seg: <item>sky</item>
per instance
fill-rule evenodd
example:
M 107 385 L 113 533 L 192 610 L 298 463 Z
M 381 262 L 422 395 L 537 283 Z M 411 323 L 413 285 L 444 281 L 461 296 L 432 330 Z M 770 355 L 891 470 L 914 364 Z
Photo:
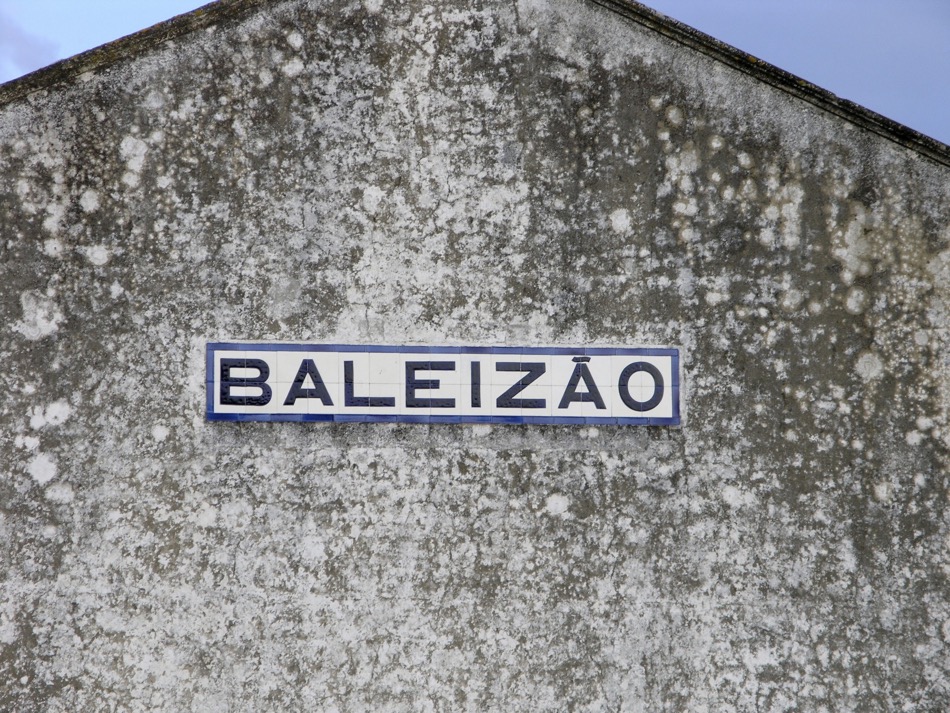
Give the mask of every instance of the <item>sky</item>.
M 950 0 L 646 0 L 646 5 L 822 87 L 947 144 L 950 139 Z M 0 83 L 203 5 L 207 0 L 0 0 Z

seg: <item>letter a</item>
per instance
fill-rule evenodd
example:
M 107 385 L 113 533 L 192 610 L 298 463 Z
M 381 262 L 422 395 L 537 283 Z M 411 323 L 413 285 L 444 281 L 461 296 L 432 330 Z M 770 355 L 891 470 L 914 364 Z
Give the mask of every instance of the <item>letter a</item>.
M 560 409 L 568 408 L 571 402 L 593 402 L 597 409 L 606 409 L 605 405 L 601 395 L 594 381 L 586 362 L 590 361 L 590 357 L 574 357 L 573 360 L 576 364 L 558 407 Z M 587 390 L 586 392 L 577 392 L 577 386 L 582 379 Z
M 326 406 L 334 406 L 323 380 L 313 360 L 309 359 L 303 359 L 283 405 L 294 405 L 297 398 L 319 398 Z M 303 384 L 308 375 L 314 384 L 314 388 L 303 388 Z

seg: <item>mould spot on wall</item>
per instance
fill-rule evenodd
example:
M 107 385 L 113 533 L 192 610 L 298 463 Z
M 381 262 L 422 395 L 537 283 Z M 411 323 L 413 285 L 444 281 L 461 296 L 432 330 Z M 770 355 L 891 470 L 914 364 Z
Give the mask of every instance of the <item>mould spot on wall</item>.
M 262 87 L 266 87 L 270 85 L 273 81 L 273 75 L 268 69 L 264 68 L 259 71 L 257 76 L 260 81 Z
M 92 189 L 88 189 L 84 191 L 79 200 L 80 206 L 83 211 L 87 213 L 91 213 L 98 209 L 100 204 L 98 193 Z
M 851 217 L 845 229 L 832 226 L 833 256 L 840 261 L 842 265 L 841 278 L 844 283 L 850 285 L 856 277 L 869 275 L 871 271 L 871 246 L 865 237 L 869 220 L 866 209 L 861 205 L 856 203 L 851 206 Z
M 866 351 L 861 354 L 858 359 L 856 365 L 856 371 L 861 378 L 866 381 L 871 381 L 880 377 L 883 373 L 884 365 L 880 357 L 872 351 Z
M 568 511 L 570 504 L 569 498 L 561 494 L 556 493 L 548 496 L 545 502 L 545 511 L 550 515 L 562 515 Z
M 282 73 L 289 77 L 295 77 L 302 73 L 304 69 L 304 64 L 300 58 L 293 58 L 284 64 L 281 68 Z
M 89 262 L 96 266 L 102 266 L 108 263 L 110 257 L 110 253 L 108 249 L 101 245 L 97 245 L 80 248 L 80 250 Z
M 147 144 L 139 138 L 134 136 L 126 136 L 120 144 L 120 155 L 125 159 L 128 170 L 135 172 L 141 172 L 148 149 Z
M 216 524 L 218 516 L 218 510 L 206 502 L 202 502 L 198 510 L 194 515 L 192 519 L 198 527 L 207 528 L 212 527 Z
M 165 104 L 165 98 L 161 91 L 156 90 L 152 90 L 147 95 L 144 103 L 147 108 L 153 110 L 161 109 Z
M 139 175 L 143 167 L 148 148 L 147 144 L 139 138 L 134 136 L 126 136 L 122 141 L 119 148 L 120 154 L 125 161 L 127 170 L 122 178 L 123 183 L 132 188 L 136 187 L 139 183 Z
M 56 483 L 47 488 L 44 494 L 47 500 L 60 504 L 68 504 L 74 500 L 74 492 L 72 487 L 66 483 Z
M 780 301 L 780 305 L 786 312 L 795 312 L 801 304 L 804 298 L 803 294 L 798 289 L 789 289 L 782 294 Z
M 59 229 L 66 210 L 65 206 L 61 203 L 56 201 L 50 201 L 46 207 L 47 216 L 43 222 L 43 228 L 50 233 L 56 233 Z
M 29 340 L 34 341 L 55 333 L 63 316 L 55 302 L 50 298 L 36 291 L 25 291 L 20 297 L 23 314 L 23 319 L 13 325 L 13 330 L 21 334 Z
M 40 442 L 38 438 L 32 436 L 16 435 L 14 442 L 15 446 L 26 449 L 28 451 L 35 451 L 38 447 Z
M 722 489 L 721 496 L 725 504 L 732 508 L 739 508 L 745 506 L 756 505 L 757 499 L 753 493 L 743 490 L 731 485 L 725 485 Z
M 43 251 L 47 256 L 56 258 L 61 257 L 63 250 L 62 243 L 56 239 L 49 239 L 43 242 Z
M 65 400 L 58 400 L 48 405 L 45 410 L 41 407 L 34 407 L 30 420 L 30 426 L 35 430 L 43 428 L 47 426 L 57 426 L 61 425 L 69 418 L 72 413 L 72 408 Z
M 385 195 L 383 190 L 376 186 L 369 186 L 363 190 L 362 201 L 363 208 L 368 213 L 372 214 L 376 213 L 380 203 Z
M 161 424 L 155 424 L 152 429 L 152 435 L 154 439 L 158 442 L 164 442 L 168 436 L 170 432 L 168 428 Z
M 620 208 L 613 211 L 610 215 L 610 221 L 612 229 L 617 233 L 622 234 L 629 234 L 631 227 L 631 220 L 629 212 L 626 209 Z
M 874 485 L 873 490 L 874 497 L 878 502 L 885 503 L 889 502 L 893 496 L 893 485 L 887 481 L 881 481 Z
M 47 454 L 39 453 L 30 462 L 28 466 L 28 472 L 37 484 L 44 485 L 56 477 L 57 473 L 57 466 L 54 460 Z
M 853 287 L 848 291 L 846 299 L 846 310 L 850 313 L 854 315 L 862 314 L 867 309 L 869 301 L 869 297 L 866 291 L 859 287 Z

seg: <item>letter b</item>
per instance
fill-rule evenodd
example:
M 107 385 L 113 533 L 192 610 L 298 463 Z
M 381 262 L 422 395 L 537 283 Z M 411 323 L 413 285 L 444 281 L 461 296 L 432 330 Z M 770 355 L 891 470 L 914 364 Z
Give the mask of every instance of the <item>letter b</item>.
M 266 382 L 270 375 L 268 363 L 259 359 L 234 359 L 222 358 L 220 362 L 220 377 L 219 381 L 220 395 L 220 404 L 228 405 L 266 406 L 270 401 L 272 396 L 272 390 Z M 259 389 L 261 394 L 253 396 L 243 396 L 232 395 L 231 391 L 233 387 Z M 257 370 L 258 374 L 252 377 L 231 377 L 231 369 L 252 369 Z

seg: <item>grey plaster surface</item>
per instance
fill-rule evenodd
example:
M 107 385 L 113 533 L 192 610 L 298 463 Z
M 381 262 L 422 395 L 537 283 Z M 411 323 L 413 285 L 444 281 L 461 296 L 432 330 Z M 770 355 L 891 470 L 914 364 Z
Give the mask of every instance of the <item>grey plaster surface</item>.
M 948 525 L 950 211 L 948 167 L 586 0 L 396 3 L 289 0 L 269 3 L 0 106 L 0 357 L 6 373 L 0 415 L 0 709 L 13 711 L 144 710 L 248 711 L 289 710 L 941 711 L 950 708 Z M 204 421 L 204 343 L 224 339 L 400 344 L 669 345 L 682 347 L 685 413 L 682 428 L 212 423 Z

